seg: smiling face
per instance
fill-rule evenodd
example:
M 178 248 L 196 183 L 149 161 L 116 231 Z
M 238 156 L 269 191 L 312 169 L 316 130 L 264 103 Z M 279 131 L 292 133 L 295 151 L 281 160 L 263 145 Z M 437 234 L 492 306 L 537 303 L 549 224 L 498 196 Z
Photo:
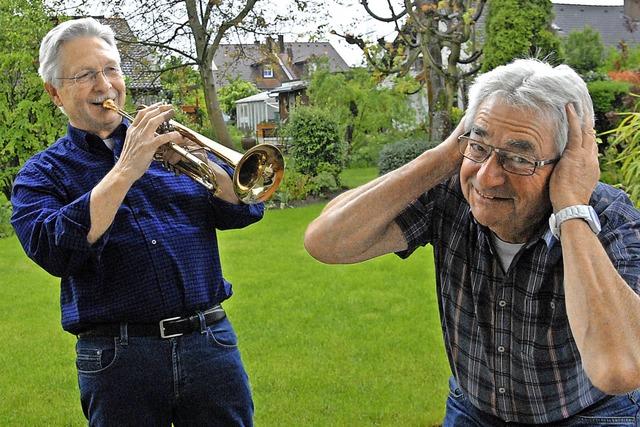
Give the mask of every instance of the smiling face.
M 117 105 L 123 107 L 125 99 L 125 85 L 123 77 L 107 79 L 102 72 L 98 72 L 95 80 L 83 85 L 78 84 L 71 80 L 58 80 L 58 88 L 45 82 L 45 88 L 57 106 L 62 107 L 67 115 L 72 126 L 105 139 L 110 135 L 121 122 L 122 118 L 115 112 L 100 106 L 103 100 L 109 98 L 114 99 Z M 63 44 L 60 49 L 60 62 L 62 66 L 62 77 L 72 77 L 80 73 L 88 71 L 101 71 L 105 66 L 114 65 L 119 66 L 117 51 L 102 39 L 98 37 L 88 37 L 69 41 Z
M 548 193 L 548 181 L 554 166 L 548 165 L 537 168 L 532 176 L 515 175 L 507 172 L 499 165 L 497 153 L 493 153 L 484 163 L 476 163 L 467 159 L 463 161 L 460 172 L 460 176 L 463 194 L 470 205 L 472 213 L 478 222 L 486 226 L 502 240 L 511 243 L 525 243 L 552 211 Z M 551 126 L 545 126 L 546 121 L 540 113 L 515 109 L 498 97 L 486 101 L 479 107 L 473 122 L 471 137 L 496 147 L 532 156 L 539 160 L 553 159 L 558 155 Z

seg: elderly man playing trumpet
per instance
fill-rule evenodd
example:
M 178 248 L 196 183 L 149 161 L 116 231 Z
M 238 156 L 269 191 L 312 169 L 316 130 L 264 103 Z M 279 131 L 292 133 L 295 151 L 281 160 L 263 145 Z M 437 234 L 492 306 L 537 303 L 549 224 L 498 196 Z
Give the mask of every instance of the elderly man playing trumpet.
M 155 130 L 174 115 L 172 106 L 156 104 L 140 110 L 131 123 L 102 105 L 109 98 L 119 107 L 124 107 L 125 85 L 112 29 L 90 18 L 68 21 L 54 28 L 43 40 L 40 51 L 40 71 L 46 91 L 69 118 L 68 133 L 48 148 L 27 161 L 16 178 L 12 196 L 13 212 L 12 223 L 27 255 L 48 272 L 61 278 L 62 328 L 78 337 L 76 363 L 83 411 L 92 426 L 182 426 L 244 426 L 253 424 L 253 403 L 247 375 L 238 350 L 237 338 L 221 304 L 232 295 L 231 285 L 223 278 L 215 230 L 245 227 L 263 218 L 263 204 L 241 204 L 232 188 L 230 167 L 199 154 L 216 173 L 220 192 L 215 196 L 185 175 L 175 177 L 151 159 L 171 141 L 193 146 L 176 132 L 159 133 Z M 166 161 L 176 162 L 175 155 L 168 153 Z

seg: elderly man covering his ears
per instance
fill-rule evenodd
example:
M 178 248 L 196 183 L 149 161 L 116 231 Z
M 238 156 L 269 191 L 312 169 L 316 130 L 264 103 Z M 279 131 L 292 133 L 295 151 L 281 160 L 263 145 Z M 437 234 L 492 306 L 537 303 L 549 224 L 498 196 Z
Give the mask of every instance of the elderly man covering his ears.
M 421 245 L 433 245 L 442 333 L 452 372 L 444 426 L 559 425 L 639 425 L 640 341 L 640 213 L 622 191 L 598 182 L 599 168 L 593 125 L 593 106 L 584 81 L 568 66 L 553 66 L 538 60 L 518 60 L 480 76 L 469 91 L 469 107 L 462 122 L 447 140 L 402 167 L 333 200 L 307 230 L 304 242 L 310 254 L 325 263 L 355 263 L 392 252 L 406 258 Z

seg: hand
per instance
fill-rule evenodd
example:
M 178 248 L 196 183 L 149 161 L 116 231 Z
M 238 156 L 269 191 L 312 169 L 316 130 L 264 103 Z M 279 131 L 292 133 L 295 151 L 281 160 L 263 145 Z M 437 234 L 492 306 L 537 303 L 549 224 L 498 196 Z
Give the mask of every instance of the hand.
M 133 122 L 127 131 L 124 146 L 117 165 L 123 172 L 127 176 L 133 181 L 139 179 L 147 170 L 158 148 L 170 141 L 178 140 L 182 137 L 177 131 L 160 134 L 156 132 L 158 128 L 163 122 L 172 119 L 174 112 L 172 105 L 165 105 L 158 103 L 139 110 Z
M 567 104 L 566 109 L 568 121 L 568 139 L 567 146 L 561 158 L 552 172 L 549 185 L 550 198 L 555 213 L 568 206 L 579 205 L 584 205 L 588 203 L 598 181 L 600 174 L 597 145 L 592 119 L 588 112 L 584 109 L 584 124 L 581 129 L 578 117 L 572 104 Z
M 204 148 L 195 142 L 181 135 L 179 140 L 173 142 L 205 163 L 208 163 L 208 157 Z M 170 149 L 168 145 L 166 145 L 160 148 L 163 160 L 171 164 L 175 164 L 184 159 L 182 156 L 174 150 Z

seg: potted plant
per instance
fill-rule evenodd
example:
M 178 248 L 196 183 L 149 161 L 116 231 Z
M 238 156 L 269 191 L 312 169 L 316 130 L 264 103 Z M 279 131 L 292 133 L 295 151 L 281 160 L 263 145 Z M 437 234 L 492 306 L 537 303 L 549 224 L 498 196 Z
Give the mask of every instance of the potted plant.
M 256 138 L 253 131 L 250 126 L 246 125 L 241 125 L 243 126 L 238 127 L 242 134 L 241 142 L 243 149 L 248 150 L 256 145 Z

